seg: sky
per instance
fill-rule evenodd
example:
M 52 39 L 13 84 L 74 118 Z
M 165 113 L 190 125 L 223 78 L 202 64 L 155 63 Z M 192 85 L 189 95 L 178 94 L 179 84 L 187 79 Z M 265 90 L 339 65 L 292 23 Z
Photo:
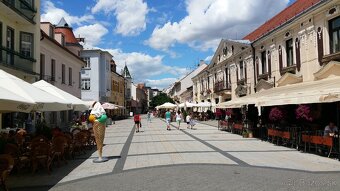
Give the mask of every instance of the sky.
M 122 68 L 127 65 L 133 78 L 133 83 L 145 83 L 149 87 L 162 89 L 167 87 L 172 83 L 182 78 L 197 67 L 200 60 L 204 60 L 208 65 L 221 39 L 241 39 L 246 35 L 282 10 L 295 0 L 70 0 L 41 0 L 41 21 L 57 24 L 63 16 L 73 30 L 76 36 L 85 37 L 84 49 L 99 48 L 110 52 L 117 65 L 117 72 L 121 73 Z

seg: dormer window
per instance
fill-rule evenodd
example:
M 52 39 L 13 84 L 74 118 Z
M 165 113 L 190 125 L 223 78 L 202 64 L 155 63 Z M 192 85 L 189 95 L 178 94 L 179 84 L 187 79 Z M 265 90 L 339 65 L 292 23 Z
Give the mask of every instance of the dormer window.
M 50 36 L 53 40 L 54 38 L 54 28 L 51 24 L 49 27 L 49 38 Z
M 63 34 L 61 36 L 61 45 L 64 46 L 65 46 L 65 38 Z

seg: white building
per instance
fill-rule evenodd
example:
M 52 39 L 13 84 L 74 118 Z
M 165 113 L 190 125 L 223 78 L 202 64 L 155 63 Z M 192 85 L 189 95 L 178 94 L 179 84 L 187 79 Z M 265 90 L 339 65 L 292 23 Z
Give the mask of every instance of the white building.
M 207 67 L 207 65 L 204 61 L 200 61 L 200 62 L 197 68 L 191 72 L 181 79 L 172 84 L 169 89 L 165 90 L 169 93 L 166 93 L 177 102 L 180 103 L 182 103 L 186 101 L 191 102 L 193 101 L 193 95 L 192 91 L 193 83 L 192 78 L 194 77 L 202 71 Z
M 82 47 L 74 36 L 72 30 L 62 18 L 63 22 L 56 26 L 60 32 L 55 35 L 55 27 L 51 23 L 47 22 L 41 23 L 40 52 L 40 64 L 36 67 L 40 74 L 40 79 L 47 81 L 60 89 L 73 95 L 76 97 L 81 98 L 81 89 L 80 72 L 85 63 L 80 57 L 70 50 L 78 50 L 74 52 L 82 51 Z M 73 116 L 72 110 L 67 111 L 55 112 L 45 112 L 45 118 L 52 128 L 56 126 L 62 127 L 67 126 L 69 121 L 71 121 Z
M 110 63 L 112 59 L 112 55 L 109 52 L 96 49 L 92 50 L 85 50 L 81 51 L 80 56 L 86 63 L 85 67 L 81 70 L 81 81 L 82 79 L 81 88 L 81 96 L 82 100 L 86 100 L 90 101 L 91 100 L 104 102 L 108 102 L 109 98 L 111 95 L 111 74 Z

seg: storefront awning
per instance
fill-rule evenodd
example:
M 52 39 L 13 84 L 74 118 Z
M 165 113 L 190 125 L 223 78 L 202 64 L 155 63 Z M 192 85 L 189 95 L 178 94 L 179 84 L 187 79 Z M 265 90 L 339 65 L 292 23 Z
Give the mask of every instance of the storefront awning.
M 281 105 L 298 104 L 319 103 L 323 103 L 340 101 L 340 76 L 334 76 L 325 79 L 314 81 L 288 85 L 280 87 L 276 87 L 243 97 L 230 101 L 221 103 L 217 105 L 217 108 L 237 108 L 246 105 L 254 104 L 258 106 L 270 106 Z

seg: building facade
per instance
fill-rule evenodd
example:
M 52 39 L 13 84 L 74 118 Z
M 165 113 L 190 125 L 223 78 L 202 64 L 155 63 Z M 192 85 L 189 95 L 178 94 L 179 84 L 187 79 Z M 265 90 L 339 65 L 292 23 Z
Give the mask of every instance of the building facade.
M 112 56 L 109 52 L 98 49 L 93 49 L 89 50 L 82 50 L 80 53 L 80 57 L 86 62 L 85 67 L 81 71 L 81 96 L 82 100 L 92 101 L 109 102 L 111 95 L 111 67 L 110 63 L 112 62 Z
M 39 72 L 39 79 L 44 80 L 52 84 L 60 89 L 73 95 L 76 97 L 81 98 L 81 85 L 80 74 L 81 68 L 85 66 L 85 63 L 80 57 L 70 50 L 70 46 L 64 46 L 70 41 L 61 42 L 61 38 L 55 39 L 56 35 L 55 30 L 55 26 L 48 22 L 42 22 L 41 25 L 40 50 L 40 63 L 35 70 Z M 52 128 L 57 126 L 62 127 L 67 126 L 70 121 L 72 121 L 73 115 L 73 111 L 63 111 L 59 112 L 45 112 L 45 120 L 49 123 Z M 65 32 L 67 29 L 67 32 L 62 33 L 63 39 L 68 40 L 76 41 L 72 32 L 72 28 L 68 27 L 64 27 Z M 80 51 L 83 47 L 79 44 L 74 44 Z
M 13 75 L 30 83 L 36 82 L 39 78 L 39 75 L 35 69 L 37 64 L 39 63 L 40 45 L 40 0 L 23 1 L 17 0 L 6 0 L 0 1 L 0 69 L 1 69 Z M 5 127 L 12 127 L 19 124 L 19 121 L 23 121 L 27 119 L 27 114 L 10 113 L 6 114 L 0 114 L 0 128 Z
M 208 68 L 193 78 L 194 84 L 193 89 L 195 101 L 200 101 L 223 102 L 231 100 L 237 100 L 245 96 L 256 93 L 276 87 L 280 87 L 292 84 L 302 84 L 315 81 L 332 76 L 339 76 L 340 46 L 340 2 L 336 0 L 298 0 L 291 5 L 243 38 L 243 40 L 222 40 Z
M 112 59 L 111 64 L 111 81 L 112 79 L 111 85 L 112 83 L 111 92 L 111 97 L 109 98 L 109 102 L 115 104 L 119 106 L 122 106 L 122 108 L 116 109 L 113 112 L 114 115 L 119 116 L 124 116 L 125 114 L 125 78 L 121 75 L 116 72 L 116 65 L 114 61 Z
M 179 103 L 183 103 L 186 101 L 191 102 L 195 99 L 193 99 L 193 94 L 192 90 L 193 84 L 192 78 L 204 70 L 207 66 L 207 64 L 203 61 L 201 60 L 196 69 L 192 71 L 184 77 L 173 84 L 170 87 L 167 91 L 168 92 L 168 96 L 172 98 L 175 102 Z
M 39 76 L 35 70 L 38 63 L 39 63 L 40 46 L 40 0 L 23 1 L 17 0 L 13 0 L 11 1 L 0 1 L 0 51 L 1 49 L 0 58 L 0 68 L 22 79 L 31 83 L 36 81 Z
M 250 66 L 252 61 L 248 55 L 251 55 L 251 49 L 249 41 L 243 40 L 230 40 L 222 39 L 209 65 L 202 71 L 192 78 L 193 82 L 193 100 L 198 103 L 201 102 L 209 102 L 213 104 L 217 104 L 222 102 L 231 100 L 232 95 L 240 94 L 238 96 L 247 95 L 244 91 L 241 95 L 236 86 L 246 86 L 249 82 L 252 77 L 251 70 Z M 249 92 L 252 88 L 247 88 L 246 91 Z

